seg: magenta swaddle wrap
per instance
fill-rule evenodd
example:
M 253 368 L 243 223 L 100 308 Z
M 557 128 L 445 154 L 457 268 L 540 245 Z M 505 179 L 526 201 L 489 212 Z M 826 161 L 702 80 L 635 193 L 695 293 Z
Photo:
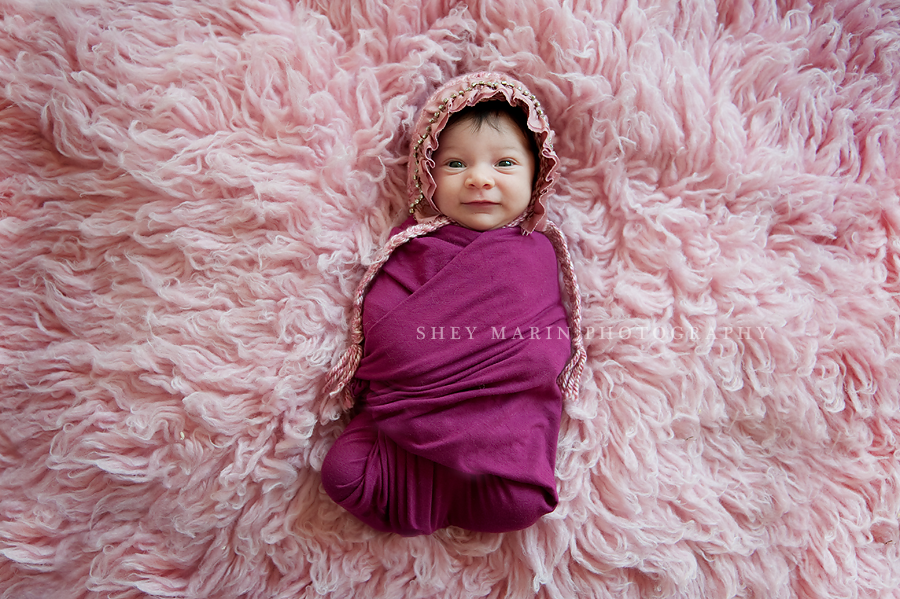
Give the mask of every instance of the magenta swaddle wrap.
M 490 530 L 517 506 L 509 502 L 497 503 L 476 513 L 456 514 L 450 508 L 460 480 L 479 476 L 497 485 L 526 490 L 529 516 L 537 517 L 556 507 L 554 468 L 562 395 L 556 381 L 571 353 L 566 314 L 561 303 L 554 248 L 541 233 L 523 237 L 518 229 L 500 229 L 481 233 L 450 225 L 430 235 L 414 239 L 395 251 L 368 292 L 363 320 L 365 336 L 364 354 L 355 375 L 363 388 L 361 414 L 392 446 L 389 451 L 372 444 L 365 470 L 369 476 L 392 476 L 404 480 L 408 487 L 384 498 L 383 521 L 379 522 L 362 497 L 340 497 L 340 504 L 374 527 L 414 534 L 454 524 L 477 530 Z M 406 507 L 407 514 L 391 504 L 392 499 L 428 494 L 435 466 L 451 483 L 450 496 Z M 437 492 L 448 494 L 438 481 Z M 382 469 L 384 460 L 394 463 Z M 385 486 L 382 479 L 372 485 Z

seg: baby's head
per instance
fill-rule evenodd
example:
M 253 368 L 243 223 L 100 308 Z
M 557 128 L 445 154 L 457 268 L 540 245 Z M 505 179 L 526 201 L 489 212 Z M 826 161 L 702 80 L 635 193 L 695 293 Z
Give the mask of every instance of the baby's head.
M 481 231 L 519 224 L 525 232 L 543 229 L 546 219 L 546 197 L 556 177 L 558 159 L 552 147 L 552 133 L 540 103 L 521 83 L 504 75 L 493 73 L 474 73 L 453 80 L 437 91 L 426 104 L 418 121 L 411 150 L 409 171 L 410 211 L 419 222 L 425 222 L 441 214 L 466 227 Z
M 432 171 L 435 187 L 433 202 L 440 212 L 462 226 L 480 231 L 503 227 L 523 218 L 531 201 L 538 162 L 537 146 L 526 124 L 527 115 L 521 110 L 501 101 L 490 100 L 475 104 L 451 116 L 438 138 L 438 148 L 432 156 L 435 165 Z

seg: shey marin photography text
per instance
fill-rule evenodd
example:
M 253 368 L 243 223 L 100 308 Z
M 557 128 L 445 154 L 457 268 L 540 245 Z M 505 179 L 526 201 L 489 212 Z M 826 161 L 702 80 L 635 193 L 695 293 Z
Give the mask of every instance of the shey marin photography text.
M 639 340 L 654 339 L 660 341 L 705 341 L 721 339 L 746 340 L 763 338 L 769 326 L 726 326 L 722 325 L 707 327 L 656 325 L 658 326 L 585 326 L 582 331 L 585 341 L 600 340 Z M 541 327 L 494 325 L 448 325 L 444 326 L 415 326 L 415 337 L 416 341 L 464 341 L 487 335 L 494 340 L 530 340 L 534 341 L 571 338 L 571 330 L 566 327 Z

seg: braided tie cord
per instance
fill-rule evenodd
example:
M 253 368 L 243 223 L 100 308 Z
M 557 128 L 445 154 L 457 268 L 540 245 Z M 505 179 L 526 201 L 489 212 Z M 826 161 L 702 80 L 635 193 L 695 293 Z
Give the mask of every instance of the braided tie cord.
M 391 237 L 376 255 L 361 280 L 355 293 L 351 311 L 349 345 L 337 363 L 329 372 L 326 378 L 324 391 L 331 396 L 339 395 L 346 410 L 352 407 L 354 399 L 348 387 L 359 365 L 362 355 L 363 332 L 362 327 L 362 312 L 364 297 L 369 287 L 382 266 L 397 248 L 414 238 L 428 234 L 452 222 L 449 218 L 442 216 L 427 222 L 411 226 Z
M 572 356 L 558 379 L 558 383 L 564 394 L 566 401 L 574 402 L 578 399 L 580 383 L 586 360 L 586 352 L 582 332 L 582 317 L 581 296 L 567 244 L 564 236 L 556 224 L 548 220 L 544 233 L 550 240 L 555 250 L 558 262 L 561 266 L 566 293 L 570 302 L 569 323 L 572 347 Z

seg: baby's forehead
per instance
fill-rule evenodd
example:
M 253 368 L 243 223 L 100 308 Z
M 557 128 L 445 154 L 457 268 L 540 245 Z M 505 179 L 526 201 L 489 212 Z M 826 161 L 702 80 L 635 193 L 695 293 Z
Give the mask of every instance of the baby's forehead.
M 476 141 L 483 142 L 488 139 L 507 145 L 520 146 L 528 146 L 528 137 L 511 117 L 505 114 L 497 114 L 486 118 L 464 115 L 458 120 L 451 122 L 437 135 L 438 145 L 436 149 L 437 152 L 448 145 L 463 144 Z
M 438 133 L 438 138 L 445 132 L 459 128 L 465 127 L 474 132 L 480 131 L 484 127 L 489 127 L 495 130 L 500 131 L 506 128 L 521 130 L 521 127 L 511 115 L 505 112 L 494 111 L 481 113 L 465 111 L 451 117 L 442 131 Z

